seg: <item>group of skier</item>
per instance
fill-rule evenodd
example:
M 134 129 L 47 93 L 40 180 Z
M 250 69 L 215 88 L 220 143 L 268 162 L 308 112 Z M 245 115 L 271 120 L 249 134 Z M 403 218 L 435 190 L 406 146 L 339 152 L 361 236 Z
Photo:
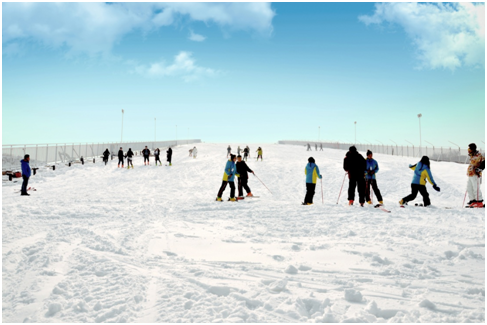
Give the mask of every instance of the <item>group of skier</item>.
M 239 145 L 237 149 L 237 155 L 241 155 L 242 152 L 243 154 L 243 160 L 247 161 L 247 160 L 250 156 L 250 149 L 247 144 L 247 146 L 242 150 Z M 262 162 L 262 159 L 263 161 L 262 154 L 263 152 L 261 147 L 258 147 L 257 151 L 256 149 L 257 155 L 257 161 L 260 157 Z M 231 157 L 231 152 L 232 150 L 230 144 L 227 149 L 227 159 L 230 155 Z
M 310 144 L 308 142 L 307 147 L 307 151 L 312 151 Z M 320 151 L 323 151 L 323 145 L 324 144 L 320 143 Z M 315 151 L 318 151 L 318 146 L 315 142 Z
M 124 168 L 124 159 L 127 159 L 127 170 L 131 167 L 134 168 L 132 159 L 133 160 L 134 153 L 130 147 L 125 155 L 123 149 L 121 146 L 118 152 L 118 168 L 120 167 Z M 144 159 L 144 165 L 150 165 L 150 155 L 151 153 L 147 146 L 140 152 Z M 153 153 L 155 159 L 155 163 L 156 167 L 158 163 L 162 166 L 162 163 L 160 159 L 160 149 L 156 148 Z M 169 166 L 172 166 L 172 150 L 169 146 L 167 152 L 167 161 Z M 103 160 L 107 166 L 109 158 L 111 152 L 107 149 L 103 153 Z M 193 150 L 197 150 L 195 146 Z M 196 157 L 196 155 L 193 156 Z
M 230 153 L 230 158 L 227 162 L 224 171 L 222 183 L 217 195 L 216 201 L 222 201 L 222 196 L 225 189 L 228 183 L 230 184 L 230 196 L 229 201 L 236 201 L 243 198 L 243 188 L 247 193 L 246 197 L 253 197 L 251 190 L 248 185 L 248 173 L 254 173 L 248 166 L 245 161 L 242 160 L 242 156 L 240 154 L 236 155 Z M 234 185 L 235 175 L 238 179 L 238 198 L 235 197 L 235 183 Z

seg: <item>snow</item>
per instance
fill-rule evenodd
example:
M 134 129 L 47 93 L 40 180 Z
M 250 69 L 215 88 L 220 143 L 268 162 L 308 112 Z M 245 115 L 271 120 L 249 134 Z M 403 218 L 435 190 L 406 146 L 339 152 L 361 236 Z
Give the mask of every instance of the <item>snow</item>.
M 461 209 L 466 187 L 466 165 L 444 162 L 432 162 L 432 174 L 442 190 L 438 193 L 428 186 L 433 206 L 399 208 L 397 201 L 409 194 L 412 172 L 407 165 L 420 159 L 375 154 L 374 158 L 379 162 L 378 184 L 390 214 L 371 207 L 347 206 L 346 182 L 338 205 L 337 199 L 344 176 L 342 161 L 346 151 L 330 149 L 308 152 L 302 146 L 249 144 L 252 155 L 247 164 L 274 194 L 270 193 L 252 174 L 248 183 L 257 198 L 233 202 L 215 202 L 226 160 L 226 144 L 198 144 L 198 158 L 187 157 L 191 145 L 174 148 L 173 166 L 144 166 L 140 157 L 134 159 L 134 169 L 118 169 L 116 159 L 104 166 L 100 160 L 95 164 L 60 166 L 55 170 L 41 169 L 28 183 L 38 191 L 30 191 L 31 197 L 20 197 L 20 183 L 3 182 L 2 272 L 3 322 L 335 322 L 485 322 L 485 220 L 484 209 Z M 321 201 L 321 183 L 317 184 L 314 206 L 301 206 L 305 193 L 304 167 L 309 156 L 313 156 L 323 175 L 323 205 Z M 255 160 L 258 145 L 264 149 L 264 162 Z M 228 186 L 223 199 L 230 195 Z

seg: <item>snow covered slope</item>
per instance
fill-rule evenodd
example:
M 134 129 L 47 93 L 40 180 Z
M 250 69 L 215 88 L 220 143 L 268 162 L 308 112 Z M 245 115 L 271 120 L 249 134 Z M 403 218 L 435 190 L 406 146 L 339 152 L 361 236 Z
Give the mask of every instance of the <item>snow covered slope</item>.
M 399 208 L 397 201 L 409 193 L 412 174 L 407 165 L 419 159 L 374 155 L 379 164 L 378 183 L 391 214 L 371 207 L 347 206 L 346 183 L 338 206 L 336 202 L 344 174 L 341 166 L 345 151 L 329 149 L 311 153 L 299 146 L 250 144 L 252 157 L 247 164 L 271 190 L 272 194 L 251 174 L 249 184 L 253 192 L 261 197 L 237 202 L 215 202 L 226 160 L 226 144 L 199 144 L 197 159 L 187 157 L 189 146 L 175 147 L 172 167 L 143 166 L 141 157 L 134 158 L 134 170 L 117 169 L 115 159 L 105 166 L 100 162 L 40 171 L 28 184 L 38 189 L 28 198 L 13 192 L 21 187 L 19 183 L 3 182 L 2 239 L 3 322 L 334 322 L 349 321 L 372 322 L 485 322 L 485 209 L 461 209 L 466 183 L 466 165 L 432 161 L 432 173 L 441 189 L 440 194 L 428 186 L 433 206 Z M 313 206 L 301 206 L 305 192 L 304 168 L 310 155 L 314 157 L 323 175 L 324 205 L 319 182 Z M 255 162 L 257 145 L 263 145 L 264 161 Z M 223 198 L 230 195 L 228 187 Z

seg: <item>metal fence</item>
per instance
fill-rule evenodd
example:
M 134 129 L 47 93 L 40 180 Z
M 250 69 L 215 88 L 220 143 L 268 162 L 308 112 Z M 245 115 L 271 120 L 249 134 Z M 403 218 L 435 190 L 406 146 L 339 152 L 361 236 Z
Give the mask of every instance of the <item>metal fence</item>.
M 444 161 L 462 163 L 462 164 L 469 163 L 468 158 L 468 150 L 459 148 L 449 147 L 440 147 L 428 146 L 424 147 L 414 146 L 384 145 L 356 143 L 358 144 L 335 142 L 298 141 L 288 140 L 283 140 L 278 142 L 278 144 L 282 144 L 306 146 L 310 144 L 312 150 L 316 150 L 316 145 L 320 150 L 320 144 L 325 148 L 348 150 L 350 146 L 355 145 L 358 151 L 362 151 L 365 155 L 366 150 L 370 149 L 372 152 L 397 156 L 414 157 L 420 158 L 423 156 L 428 156 L 430 160 L 439 161 Z M 476 148 L 485 156 L 485 148 L 480 148 Z
M 108 148 L 112 156 L 116 156 L 120 147 L 126 152 L 130 147 L 134 152 L 142 150 L 146 146 L 152 150 L 156 148 L 162 149 L 170 146 L 174 146 L 186 144 L 201 143 L 201 139 L 192 139 L 188 140 L 151 141 L 141 142 L 107 142 L 101 143 L 43 144 L 2 145 L 2 170 L 20 170 L 20 162 L 26 153 L 30 155 L 30 166 L 37 167 L 60 163 L 66 163 L 79 161 L 82 156 L 86 161 L 101 157 L 104 151 Z

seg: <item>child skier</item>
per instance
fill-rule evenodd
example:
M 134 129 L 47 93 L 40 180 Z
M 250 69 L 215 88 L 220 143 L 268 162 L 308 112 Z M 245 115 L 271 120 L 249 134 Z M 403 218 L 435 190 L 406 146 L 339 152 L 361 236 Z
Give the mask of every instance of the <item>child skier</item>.
M 167 159 L 169 166 L 172 166 L 171 159 L 172 161 L 172 151 L 171 147 L 168 147 L 168 150 L 166 151 L 167 153 Z
M 372 158 L 373 154 L 369 149 L 367 155 L 365 175 L 366 181 L 366 199 L 368 204 L 372 204 L 370 196 L 370 189 L 371 185 L 374 192 L 380 205 L 383 205 L 383 200 L 380 192 L 378 188 L 375 175 L 379 170 L 377 161 Z
M 470 158 L 470 163 L 467 170 L 468 181 L 467 186 L 467 190 L 470 201 L 467 204 L 467 206 L 472 207 L 485 207 L 480 189 L 480 177 L 482 177 L 482 172 L 485 168 L 485 159 L 482 154 L 478 151 L 475 143 L 470 143 L 468 150 L 468 154 Z
M 160 159 L 160 150 L 161 149 L 157 148 L 154 151 L 155 163 L 156 167 L 157 165 L 158 160 L 159 162 L 162 167 L 162 163 Z
M 127 169 L 129 169 L 131 165 L 133 170 L 133 168 L 134 168 L 132 160 L 132 158 L 134 155 L 134 154 L 131 149 L 130 147 L 126 155 L 125 156 L 127 159 Z
M 261 147 L 258 147 L 258 150 L 256 151 L 258 155 L 257 158 L 257 162 L 260 156 L 262 162 L 263 159 L 262 156 L 262 152 L 263 152 Z
M 118 168 L 120 168 L 120 163 L 122 164 L 122 168 L 124 168 L 124 155 L 122 147 L 120 147 L 120 150 L 118 152 Z
M 238 197 L 243 197 L 243 188 L 245 189 L 247 193 L 247 197 L 249 197 L 253 196 L 251 192 L 251 190 L 248 185 L 248 172 L 253 173 L 255 173 L 247 166 L 246 162 L 242 161 L 242 158 L 239 154 L 237 157 L 236 169 L 238 177 Z
M 306 182 L 306 193 L 304 201 L 301 205 L 312 205 L 313 203 L 313 197 L 314 197 L 317 178 L 322 179 L 322 175 L 321 175 L 318 167 L 315 163 L 315 161 L 313 157 L 308 158 L 308 163 L 305 168 Z
M 436 184 L 431 173 L 430 166 L 430 162 L 428 156 L 423 156 L 417 164 L 409 166 L 414 172 L 412 183 L 411 185 L 412 193 L 399 201 L 400 205 L 402 206 L 415 199 L 418 193 L 419 192 L 423 197 L 423 202 L 425 207 L 431 205 L 429 194 L 426 189 L 426 179 L 432 184 L 434 189 L 439 192 L 440 188 Z
M 237 175 L 238 177 L 241 176 L 237 174 L 236 168 L 235 162 L 236 160 L 236 156 L 232 154 L 230 156 L 230 160 L 227 161 L 224 172 L 222 184 L 217 195 L 216 201 L 222 201 L 222 195 L 226 187 L 227 183 L 230 183 L 230 187 L 231 189 L 229 201 L 233 201 L 234 202 L 236 201 L 235 194 L 235 190 L 234 177 Z
M 365 202 L 365 183 L 364 172 L 366 169 L 366 162 L 362 155 L 358 153 L 355 146 L 351 146 L 344 159 L 343 169 L 348 172 L 349 180 L 349 184 L 348 195 L 349 205 L 353 205 L 355 194 L 355 188 L 357 188 L 359 195 L 359 202 L 362 207 Z

